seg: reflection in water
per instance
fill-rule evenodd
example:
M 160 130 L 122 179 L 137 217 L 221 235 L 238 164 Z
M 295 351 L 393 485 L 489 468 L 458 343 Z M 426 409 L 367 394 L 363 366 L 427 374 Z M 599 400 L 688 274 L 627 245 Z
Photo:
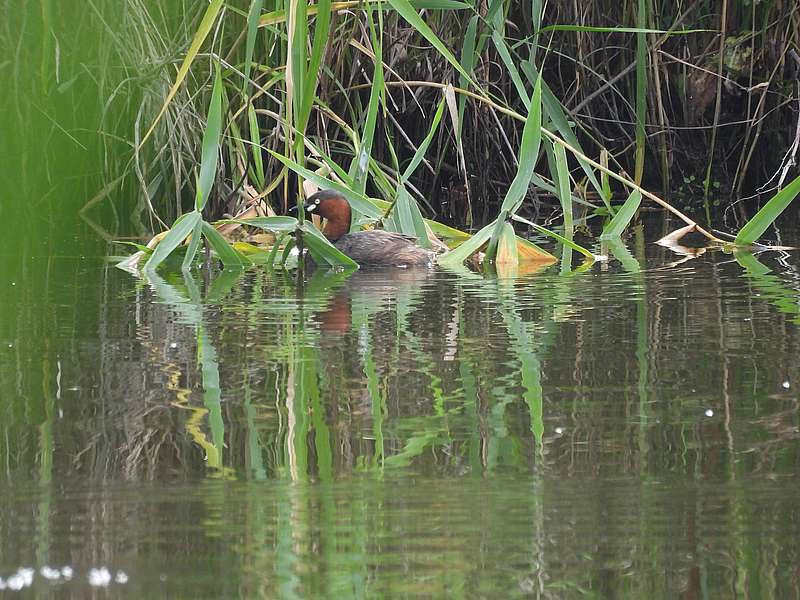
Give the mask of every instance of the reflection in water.
M 124 572 L 131 596 L 162 588 L 178 595 L 313 597 L 392 595 L 700 595 L 733 588 L 743 595 L 774 598 L 797 594 L 798 447 L 797 282 L 790 256 L 708 254 L 672 269 L 670 251 L 645 243 L 641 230 L 631 245 L 604 248 L 614 261 L 573 270 L 567 261 L 531 276 L 495 279 L 436 271 L 360 271 L 350 275 L 317 271 L 299 289 L 290 275 L 262 270 L 202 277 L 162 275 L 139 281 L 100 262 L 67 263 L 48 274 L 47 295 L 31 285 L 4 286 L 0 385 L 4 391 L 1 462 L 8 483 L 0 493 L 1 577 L 8 578 L 20 568 L 68 565 L 83 574 L 61 584 L 88 591 L 90 569 Z M 41 591 L 54 585 L 38 575 L 30 585 Z M 83 281 L 79 310 L 74 293 L 74 280 Z

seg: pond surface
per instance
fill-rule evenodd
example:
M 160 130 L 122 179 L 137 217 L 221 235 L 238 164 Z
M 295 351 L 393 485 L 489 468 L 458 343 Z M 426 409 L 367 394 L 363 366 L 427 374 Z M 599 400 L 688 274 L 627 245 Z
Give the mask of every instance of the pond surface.
M 495 278 L 442 271 L 363 271 L 350 275 L 317 272 L 298 287 L 291 275 L 263 270 L 136 278 L 112 266 L 98 246 L 81 257 L 30 253 L 15 260 L 0 284 L 0 477 L 0 575 L 3 587 L 21 587 L 42 597 L 415 597 L 794 597 L 800 593 L 800 494 L 798 254 L 774 252 L 735 256 L 714 250 L 690 260 L 652 242 L 676 224 L 656 221 L 617 247 L 601 248 L 611 259 L 587 268 L 575 263 L 517 277 Z
M 140 101 L 161 102 L 150 61 L 121 42 L 139 39 L 135 12 L 109 0 L 82 6 L 46 1 L 8 4 L 0 34 L 0 76 L 7 87 L 0 96 L 0 596 L 55 598 L 315 598 L 464 597 L 788 598 L 800 596 L 799 290 L 798 252 L 735 256 L 712 250 L 693 259 L 652 243 L 679 225 L 655 219 L 615 247 L 586 242 L 611 259 L 588 267 L 572 261 L 516 277 L 486 278 L 465 272 L 361 271 L 349 277 L 319 272 L 298 286 L 292 276 L 259 269 L 139 278 L 117 269 L 107 257 L 122 250 L 106 242 L 156 227 L 142 210 L 139 182 L 115 178 L 130 165 L 130 141 L 150 123 L 137 121 Z M 148 2 L 155 10 L 175 44 L 158 50 L 158 64 L 177 65 L 192 34 L 187 4 Z

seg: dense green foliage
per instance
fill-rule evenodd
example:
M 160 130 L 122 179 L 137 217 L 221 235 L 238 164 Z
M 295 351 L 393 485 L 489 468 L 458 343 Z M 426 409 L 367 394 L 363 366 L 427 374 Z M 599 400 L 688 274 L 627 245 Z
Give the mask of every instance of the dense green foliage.
M 516 115 L 526 115 L 539 71 L 543 74 L 543 124 L 575 148 L 596 159 L 605 151 L 614 171 L 653 186 L 684 192 L 683 204 L 691 209 L 718 202 L 728 190 L 742 191 L 745 180 L 773 187 L 790 173 L 784 168 L 770 182 L 793 138 L 795 51 L 799 20 L 796 7 L 787 12 L 782 3 L 700 2 L 687 9 L 673 3 L 650 0 L 610 5 L 596 1 L 576 15 L 571 3 L 516 3 L 497 0 L 481 6 L 447 0 L 356 3 L 254 2 L 239 5 L 214 2 L 186 8 L 197 16 L 188 52 L 173 48 L 185 60 L 177 78 L 169 74 L 174 99 L 154 131 L 157 141 L 140 152 L 143 182 L 162 199 L 171 190 L 191 189 L 202 131 L 189 123 L 203 121 L 211 86 L 203 83 L 217 60 L 222 60 L 228 98 L 221 183 L 212 201 L 211 213 L 235 212 L 248 199 L 237 193 L 250 183 L 277 208 L 293 203 L 298 188 L 285 166 L 263 151 L 274 150 L 302 165 L 323 169 L 358 192 L 394 200 L 403 167 L 415 157 L 444 95 L 449 108 L 420 167 L 403 185 L 431 216 L 460 223 L 484 223 L 498 214 L 505 190 L 515 175 L 522 134 Z M 609 191 L 624 199 L 630 190 L 603 190 L 595 168 L 569 158 L 576 196 L 595 205 Z M 557 189 L 557 174 L 540 160 L 531 190 L 525 212 L 531 213 Z M 141 114 L 140 125 L 149 129 L 157 111 L 155 102 Z M 156 202 L 156 210 L 169 222 L 173 202 Z M 131 16 L 147 10 L 136 0 L 127 0 Z M 769 144 L 775 152 L 757 152 L 759 144 Z

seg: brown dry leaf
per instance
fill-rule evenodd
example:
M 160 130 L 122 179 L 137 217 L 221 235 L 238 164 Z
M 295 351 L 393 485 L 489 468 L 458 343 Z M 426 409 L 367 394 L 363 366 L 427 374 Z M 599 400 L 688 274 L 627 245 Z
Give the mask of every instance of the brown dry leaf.
M 517 251 L 520 265 L 528 265 L 535 266 L 538 271 L 538 266 L 545 266 L 557 262 L 557 258 L 547 252 L 543 252 L 530 242 L 518 236 L 516 237 L 517 245 Z
M 249 236 L 248 241 L 249 243 L 258 245 L 263 246 L 271 246 L 275 241 L 276 237 L 272 234 L 264 232 L 260 232 Z
M 516 267 L 519 263 L 519 257 L 518 253 L 515 233 L 512 225 L 508 223 L 504 223 L 502 231 L 498 243 L 495 264 L 498 268 L 502 266 L 509 267 Z

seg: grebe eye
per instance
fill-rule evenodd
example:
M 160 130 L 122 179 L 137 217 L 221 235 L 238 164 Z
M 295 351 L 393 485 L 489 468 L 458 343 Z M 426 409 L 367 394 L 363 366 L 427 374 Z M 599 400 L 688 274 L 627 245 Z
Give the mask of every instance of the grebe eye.
M 319 205 L 320 204 L 320 200 L 318 199 L 316 200 L 315 201 L 315 205 Z

